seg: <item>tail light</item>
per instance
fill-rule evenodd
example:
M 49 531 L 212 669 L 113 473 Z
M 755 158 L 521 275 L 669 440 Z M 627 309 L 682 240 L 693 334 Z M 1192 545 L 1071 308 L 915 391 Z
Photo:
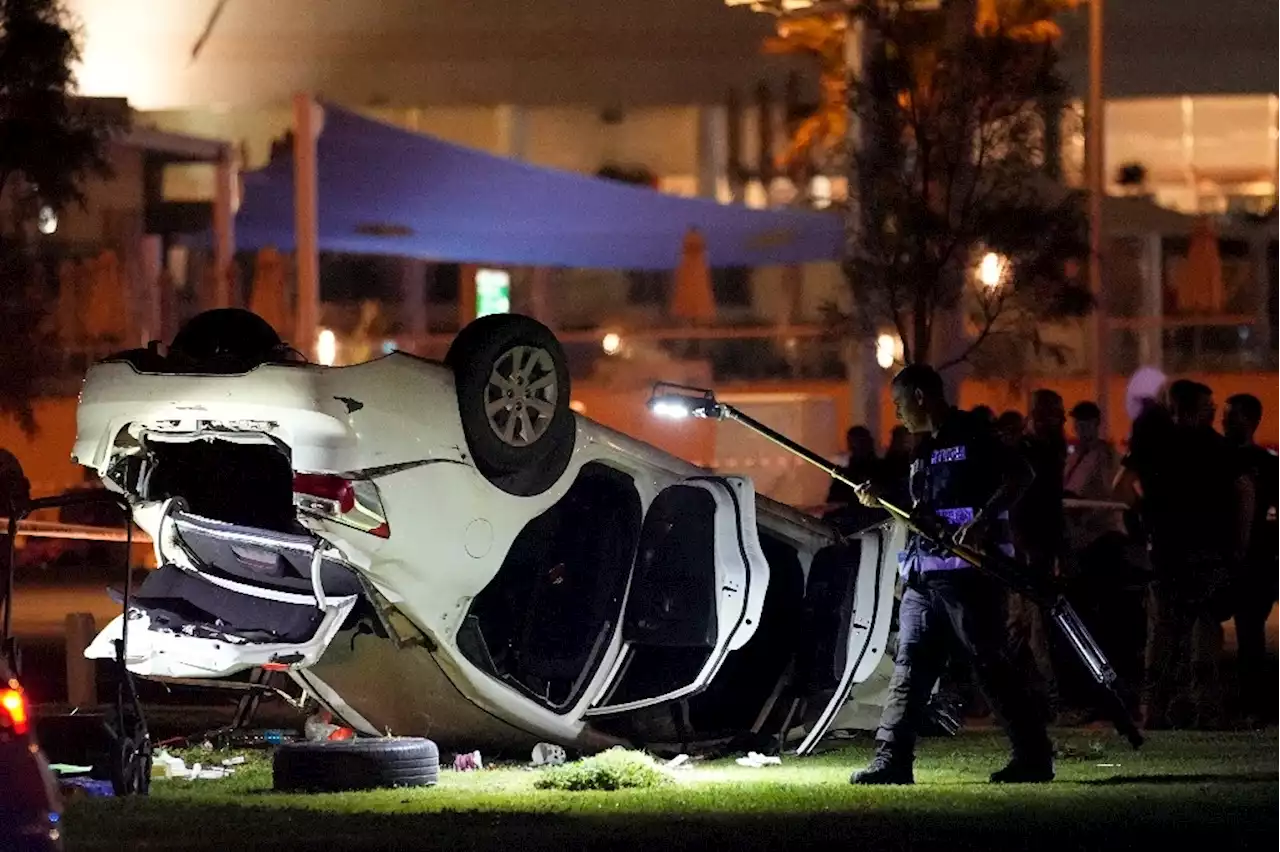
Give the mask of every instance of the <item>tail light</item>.
M 300 512 L 348 526 L 382 538 L 389 538 L 390 531 L 377 487 L 372 480 L 323 473 L 295 473 L 293 481 L 294 505 Z
M 4 688 L 0 688 L 0 727 L 10 727 L 17 735 L 25 735 L 29 730 L 29 713 L 25 697 L 16 680 L 10 680 Z

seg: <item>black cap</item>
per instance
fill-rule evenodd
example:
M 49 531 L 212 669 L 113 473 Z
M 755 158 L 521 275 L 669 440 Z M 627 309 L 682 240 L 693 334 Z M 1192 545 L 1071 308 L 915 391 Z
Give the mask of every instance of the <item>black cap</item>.
M 1090 401 L 1084 401 L 1075 405 L 1070 411 L 1070 415 L 1073 419 L 1098 420 L 1101 418 L 1101 412 L 1099 406 Z

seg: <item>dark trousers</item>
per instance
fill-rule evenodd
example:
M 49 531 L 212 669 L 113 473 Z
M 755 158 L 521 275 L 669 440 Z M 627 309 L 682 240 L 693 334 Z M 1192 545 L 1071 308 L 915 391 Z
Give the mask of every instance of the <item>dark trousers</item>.
M 1150 583 L 1148 601 L 1148 636 L 1145 685 L 1146 727 L 1206 727 L 1218 723 L 1221 712 L 1221 688 L 1218 675 L 1222 638 L 1221 624 L 1209 607 L 1210 590 L 1214 587 L 1215 563 L 1173 554 L 1152 552 L 1157 579 Z
M 1234 619 L 1237 641 L 1237 675 L 1240 709 L 1244 716 L 1262 716 L 1274 710 L 1275 687 L 1273 681 L 1275 666 L 1268 663 L 1266 651 L 1266 624 L 1275 600 L 1274 590 L 1261 583 L 1244 582 L 1238 598 Z
M 1045 729 L 1047 709 L 1017 672 L 1009 657 L 1005 635 L 1002 602 L 1004 590 L 992 580 L 969 569 L 931 573 L 909 581 L 900 605 L 898 644 L 894 671 L 877 738 L 905 757 L 910 757 L 934 685 L 945 668 L 949 655 L 960 655 L 970 661 L 977 683 L 1003 723 L 1016 757 L 1032 761 L 1049 760 L 1052 748 Z

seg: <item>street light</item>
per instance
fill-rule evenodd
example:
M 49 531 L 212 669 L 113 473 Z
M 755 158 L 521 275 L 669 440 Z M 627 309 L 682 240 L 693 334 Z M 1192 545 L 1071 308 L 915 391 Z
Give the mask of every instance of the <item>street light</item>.
M 613 355 L 617 354 L 621 347 L 622 341 L 621 337 L 618 333 L 612 332 L 605 334 L 602 340 L 602 348 L 605 354 L 609 355 Z
M 876 340 L 875 355 L 878 365 L 883 369 L 889 369 L 897 359 L 897 341 L 894 335 L 886 332 L 879 335 Z
M 318 361 L 325 366 L 333 366 L 336 359 L 337 342 L 336 337 L 333 331 L 327 328 L 321 330 L 318 335 L 316 348 Z
M 58 227 L 58 217 L 56 212 L 51 206 L 43 206 L 39 211 L 37 221 L 37 228 L 41 234 L 48 236 L 54 234 Z
M 987 252 L 983 257 L 979 265 L 978 278 L 981 284 L 989 290 L 995 290 L 1002 281 L 1005 261 L 1000 255 L 994 252 Z

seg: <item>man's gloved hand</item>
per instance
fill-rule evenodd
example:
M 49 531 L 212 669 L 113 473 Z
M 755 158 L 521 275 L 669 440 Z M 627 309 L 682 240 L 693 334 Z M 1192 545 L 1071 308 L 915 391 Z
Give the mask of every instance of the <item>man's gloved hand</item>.
M 945 536 L 945 529 L 934 508 L 929 504 L 922 502 L 912 508 L 910 518 L 911 524 L 931 538 L 935 538 Z
M 969 521 L 958 527 L 953 536 L 953 541 L 957 544 L 978 549 L 982 548 L 987 540 L 990 532 L 989 524 L 979 512 Z
M 874 508 L 879 508 L 883 492 L 876 484 L 869 481 L 854 488 L 854 492 L 860 504 L 867 507 Z

